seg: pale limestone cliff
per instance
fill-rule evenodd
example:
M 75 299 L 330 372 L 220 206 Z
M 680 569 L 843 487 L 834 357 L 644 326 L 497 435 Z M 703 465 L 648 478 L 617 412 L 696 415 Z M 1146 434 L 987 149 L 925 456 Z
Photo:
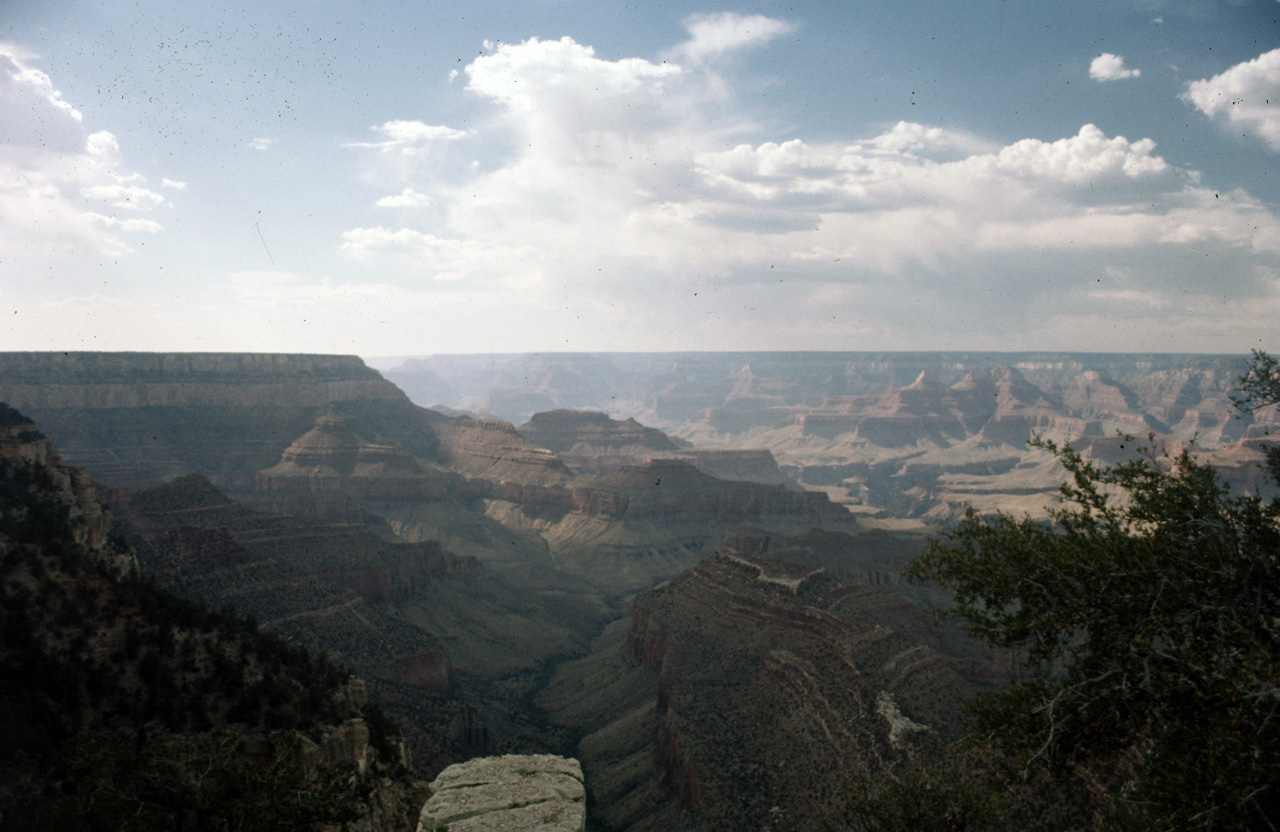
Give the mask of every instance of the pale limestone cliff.
M 422 808 L 417 832 L 435 832 L 446 827 L 451 832 L 580 832 L 585 826 L 585 790 L 582 771 L 577 760 L 550 755 L 506 755 L 499 757 L 479 758 L 445 768 L 432 784 L 433 794 Z

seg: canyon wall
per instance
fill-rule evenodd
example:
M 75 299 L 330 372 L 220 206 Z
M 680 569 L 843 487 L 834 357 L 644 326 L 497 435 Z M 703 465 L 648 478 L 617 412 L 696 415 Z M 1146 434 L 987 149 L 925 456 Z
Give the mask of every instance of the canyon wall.
M 905 753 L 918 739 L 955 736 L 961 722 L 957 701 L 990 684 L 996 675 L 987 654 L 947 638 L 939 622 L 923 618 L 913 605 L 870 586 L 834 576 L 823 568 L 747 556 L 727 542 L 717 553 L 674 580 L 635 597 L 629 621 L 614 626 L 598 639 L 589 657 L 562 666 L 539 700 L 556 719 L 591 730 L 578 751 L 600 807 L 600 817 L 613 828 L 633 830 L 753 828 L 762 822 L 777 830 L 821 828 L 837 804 L 840 785 L 862 764 L 873 770 Z

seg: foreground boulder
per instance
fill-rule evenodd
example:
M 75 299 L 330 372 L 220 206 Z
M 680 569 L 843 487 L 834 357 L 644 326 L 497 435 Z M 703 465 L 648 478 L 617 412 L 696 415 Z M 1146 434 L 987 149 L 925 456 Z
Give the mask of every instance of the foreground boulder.
M 523 832 L 527 830 L 544 830 L 548 832 L 578 832 L 585 827 L 585 791 L 581 768 L 577 760 L 550 755 L 506 755 L 499 757 L 479 758 L 447 767 L 432 784 L 433 794 L 421 811 L 418 832 L 434 832 L 444 826 L 453 832 Z

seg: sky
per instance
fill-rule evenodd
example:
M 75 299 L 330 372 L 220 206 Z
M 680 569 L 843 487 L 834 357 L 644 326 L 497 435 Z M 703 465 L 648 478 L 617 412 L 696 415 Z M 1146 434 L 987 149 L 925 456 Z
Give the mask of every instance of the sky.
M 974 0 L 689 3 L 570 0 L 176 3 L 151 0 L 0 0 L 0 350 L 264 351 L 409 355 L 504 352 L 722 350 L 1038 350 L 1235 353 L 1280 349 L 1280 6 L 1278 0 Z

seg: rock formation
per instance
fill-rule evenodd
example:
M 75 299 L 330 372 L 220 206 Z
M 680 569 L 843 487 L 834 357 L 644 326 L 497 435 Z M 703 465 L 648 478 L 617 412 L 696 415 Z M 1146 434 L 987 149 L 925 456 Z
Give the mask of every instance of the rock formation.
M 0 401 L 6 401 L 36 420 L 69 460 L 88 470 L 97 481 L 117 486 L 146 487 L 189 473 L 202 473 L 222 488 L 251 489 L 257 472 L 277 464 L 290 442 L 313 428 L 316 418 L 330 408 L 361 419 L 373 430 L 421 458 L 433 458 L 437 442 L 431 426 L 445 418 L 412 405 L 404 394 L 355 357 L 252 354 L 47 353 L 0 353 Z
M 586 822 L 584 777 L 577 760 L 542 754 L 478 758 L 446 768 L 431 784 L 433 793 L 422 809 L 417 832 L 438 832 L 443 828 L 455 832 L 582 832 Z
M 470 405 L 513 419 L 523 418 L 523 393 L 533 363 L 539 368 L 538 400 L 555 407 L 595 408 L 619 419 L 631 417 L 705 450 L 769 450 L 787 476 L 810 488 L 820 488 L 864 518 L 918 518 L 925 523 L 948 522 L 971 496 L 981 511 L 1001 508 L 1040 515 L 1055 496 L 1060 470 L 1025 444 L 1033 432 L 1080 445 L 1115 436 L 1115 431 L 1195 442 L 1204 452 L 1280 429 L 1280 418 L 1273 411 L 1238 418 L 1228 398 L 1246 359 L 1232 356 L 1029 353 L 674 353 L 542 356 L 444 356 L 407 363 L 386 375 L 410 389 L 418 373 L 432 373 Z M 763 480 L 700 467 L 719 478 Z
M 86 473 L 63 466 L 51 443 L 14 409 L 0 403 L 0 620 L 6 637 L 0 643 L 0 709 L 6 725 L 0 737 L 0 810 L 12 828 L 116 827 L 123 816 L 158 828 L 189 820 L 192 807 L 199 805 L 204 821 L 220 827 L 237 813 L 269 811 L 283 822 L 298 815 L 328 820 L 341 805 L 352 828 L 373 832 L 400 832 L 426 796 L 409 774 L 409 750 L 383 719 L 368 724 L 364 684 L 347 671 L 259 630 L 255 622 L 188 602 L 138 577 L 139 560 L 96 499 Z M 324 807 L 294 785 L 301 779 L 326 793 Z
M 141 492 L 112 491 L 116 511 L 137 541 L 143 566 L 165 587 L 215 606 L 231 605 L 284 636 L 328 653 L 359 668 L 384 707 L 413 726 L 406 732 L 422 769 L 429 772 L 474 753 L 474 739 L 490 732 L 521 750 L 554 740 L 519 725 L 502 727 L 520 703 L 507 700 L 508 691 L 528 684 L 523 675 L 551 657 L 580 652 L 609 609 L 596 597 L 579 604 L 567 585 L 545 604 L 528 587 L 513 588 L 473 558 L 454 556 L 435 542 L 395 543 L 377 537 L 363 524 L 331 524 L 249 510 L 226 497 L 199 475 L 191 475 Z M 455 724 L 461 719 L 471 728 L 455 740 Z
M 603 476 L 625 465 L 644 462 L 656 456 L 666 456 L 678 450 L 679 446 L 667 435 L 656 429 L 643 426 L 633 419 L 615 420 L 604 413 L 563 409 L 535 414 L 517 430 L 528 441 L 553 452 L 577 473 L 594 477 Z
M 634 598 L 630 622 L 614 625 L 596 642 L 590 657 L 563 665 L 539 701 L 558 719 L 590 731 L 578 748 L 602 820 L 614 829 L 820 829 L 844 779 L 861 763 L 876 768 L 925 735 L 951 737 L 961 725 L 957 701 L 995 679 L 989 655 L 952 636 L 940 622 L 923 618 L 914 606 L 866 585 L 836 577 L 821 567 L 749 557 L 733 547 L 747 539 L 738 538 L 685 574 Z

